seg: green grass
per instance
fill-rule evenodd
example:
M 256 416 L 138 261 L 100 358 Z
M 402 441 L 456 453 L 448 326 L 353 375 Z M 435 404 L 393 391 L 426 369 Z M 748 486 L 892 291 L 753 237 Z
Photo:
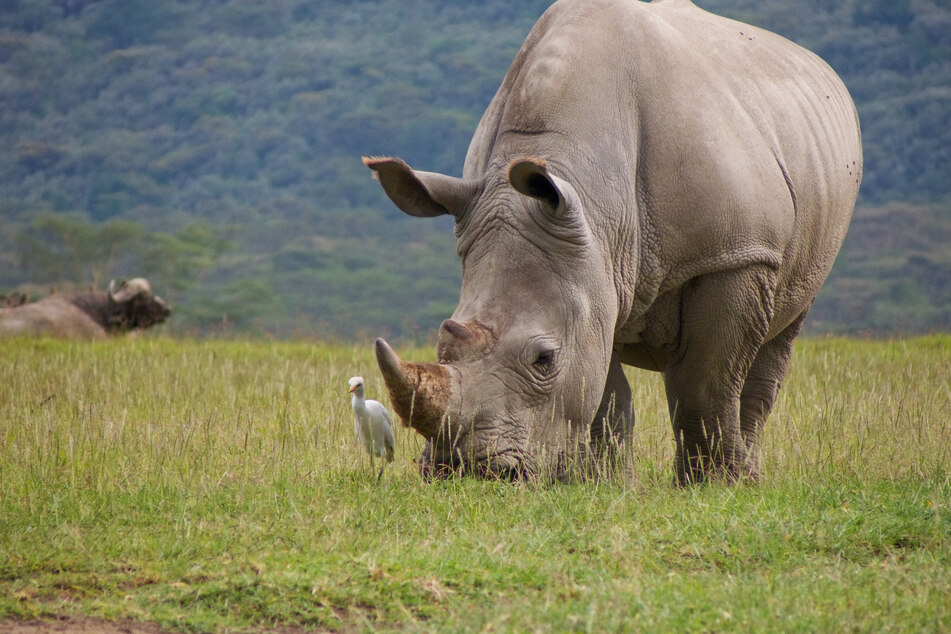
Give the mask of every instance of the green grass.
M 79 617 L 156 622 L 168 630 L 209 631 L 309 627 L 351 630 L 508 631 L 590 630 L 601 631 L 941 631 L 951 626 L 951 336 L 894 341 L 808 340 L 798 342 L 787 383 L 765 432 L 763 483 L 729 488 L 717 484 L 682 490 L 672 487 L 672 442 L 659 375 L 630 371 L 638 418 L 633 452 L 620 475 L 577 484 L 505 483 L 461 479 L 429 484 L 420 481 L 413 462 L 422 444 L 408 429 L 397 429 L 397 459 L 379 483 L 353 442 L 346 380 L 363 373 L 370 396 L 386 400 L 370 347 L 145 339 L 88 344 L 23 340 L 4 343 L 0 357 L 0 630 L 4 619 Z M 432 353 L 418 349 L 405 355 L 422 359 Z

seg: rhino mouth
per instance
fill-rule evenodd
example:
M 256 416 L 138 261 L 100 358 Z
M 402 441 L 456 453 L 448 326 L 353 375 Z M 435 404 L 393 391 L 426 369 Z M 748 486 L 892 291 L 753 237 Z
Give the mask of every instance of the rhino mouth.
M 504 433 L 505 425 L 491 426 L 491 433 L 485 433 L 488 429 L 480 426 L 483 433 L 474 433 L 471 428 L 455 437 L 452 444 L 442 442 L 443 438 L 438 436 L 427 441 L 418 461 L 420 472 L 426 479 L 437 480 L 455 477 L 475 477 L 489 480 L 514 481 L 532 481 L 548 479 L 562 480 L 560 456 L 565 452 L 559 451 L 554 455 L 543 447 L 533 445 L 526 438 L 511 436 L 512 427 L 508 428 L 510 433 Z
M 454 477 L 472 476 L 492 480 L 515 481 L 534 478 L 537 472 L 535 459 L 517 447 L 510 447 L 502 449 L 492 448 L 475 451 L 471 450 L 467 451 L 466 445 L 460 443 L 452 447 L 442 447 L 428 440 L 418 462 L 421 474 L 428 479 L 439 480 Z
M 405 425 L 412 428 L 427 440 L 418 462 L 419 469 L 425 478 L 432 479 L 469 475 L 491 479 L 517 480 L 536 477 L 546 460 L 546 453 L 533 445 L 528 422 L 532 418 L 524 412 L 501 414 L 483 409 L 477 402 L 474 407 L 463 403 L 460 387 L 460 372 L 456 366 L 445 363 L 420 363 L 403 361 L 382 338 L 376 341 L 376 357 L 394 408 Z M 478 341 L 488 337 L 478 324 L 468 326 L 447 320 L 441 328 L 450 335 Z M 444 345 L 440 356 L 447 358 L 459 352 L 453 352 Z
M 427 441 L 418 461 L 419 470 L 424 479 L 432 481 L 460 477 L 474 477 L 483 479 L 513 482 L 558 482 L 567 483 L 584 481 L 601 476 L 612 468 L 609 464 L 602 462 L 604 457 L 588 444 L 577 444 L 564 447 L 515 442 L 502 448 L 497 443 L 493 445 L 478 444 L 482 449 L 476 450 L 467 442 L 473 434 L 469 432 L 461 434 L 451 446 L 440 444 L 441 437 Z

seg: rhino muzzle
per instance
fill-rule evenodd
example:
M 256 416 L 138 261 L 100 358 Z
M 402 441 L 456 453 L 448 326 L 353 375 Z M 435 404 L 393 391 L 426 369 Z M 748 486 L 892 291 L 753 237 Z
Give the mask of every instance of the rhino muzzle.
M 378 364 L 388 390 L 393 408 L 405 426 L 411 427 L 426 439 L 426 446 L 419 460 L 420 470 L 425 476 L 439 478 L 454 474 L 466 474 L 505 479 L 517 479 L 533 469 L 533 457 L 525 452 L 527 445 L 518 420 L 504 413 L 483 410 L 478 404 L 463 411 L 462 367 L 485 356 L 497 342 L 491 329 L 477 321 L 458 322 L 447 318 L 440 328 L 437 346 L 438 363 L 416 363 L 402 360 L 383 339 L 377 339 L 375 347 Z
M 450 404 L 452 393 L 452 383 L 450 369 L 443 364 L 409 362 L 401 360 L 383 339 L 377 339 L 375 348 L 378 364 L 388 390 L 393 407 L 405 425 L 411 427 L 423 436 L 430 440 L 436 437 L 440 430 Z

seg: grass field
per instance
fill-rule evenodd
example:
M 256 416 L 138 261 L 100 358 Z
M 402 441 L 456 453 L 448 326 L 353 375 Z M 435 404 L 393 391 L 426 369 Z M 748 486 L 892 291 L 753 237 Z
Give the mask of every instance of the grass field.
M 424 484 L 414 469 L 420 442 L 410 430 L 397 428 L 397 459 L 379 483 L 353 442 L 346 380 L 355 373 L 366 376 L 368 397 L 387 400 L 369 348 L 285 343 L 205 342 L 144 339 L 90 344 L 21 340 L 0 347 L 0 627 L 33 618 L 65 618 L 154 623 L 171 631 L 229 631 L 297 629 L 444 631 L 950 631 L 951 611 L 951 336 L 892 341 L 801 339 L 764 440 L 764 479 L 758 486 L 673 488 L 671 464 L 673 444 L 659 375 L 630 370 L 637 417 L 634 448 L 621 473 L 601 480 L 572 484 L 486 482 L 466 478 Z M 428 351 L 400 350 L 409 358 L 426 358 Z

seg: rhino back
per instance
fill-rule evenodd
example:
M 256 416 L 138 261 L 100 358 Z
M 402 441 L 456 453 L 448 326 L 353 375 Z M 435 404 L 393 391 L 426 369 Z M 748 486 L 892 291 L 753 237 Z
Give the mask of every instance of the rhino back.
M 762 262 L 779 270 L 776 329 L 793 318 L 811 301 L 825 277 L 844 236 L 859 185 L 862 159 L 857 117 L 849 95 L 835 73 L 815 55 L 777 35 L 702 11 L 687 0 L 665 0 L 649 4 L 624 0 L 561 0 L 546 12 L 527 39 L 479 125 L 468 152 L 463 176 L 478 179 L 523 156 L 545 157 L 554 171 L 574 184 L 585 203 L 585 211 L 611 255 L 623 315 L 642 316 L 659 297 L 699 274 Z
M 659 201 L 657 214 L 647 216 L 671 234 L 688 238 L 673 251 L 690 253 L 692 245 L 708 245 L 730 254 L 728 264 L 740 258 L 743 250 L 766 250 L 769 262 L 778 268 L 775 332 L 783 328 L 808 307 L 825 278 L 845 236 L 861 180 L 862 154 L 858 116 L 845 86 L 831 68 L 816 55 L 778 35 L 701 11 L 685 0 L 669 0 L 651 5 L 669 28 L 680 33 L 683 45 L 660 65 L 678 80 L 668 82 L 682 107 L 653 110 L 647 129 L 661 129 L 666 133 L 640 142 L 651 166 L 653 157 L 662 156 L 661 167 L 692 157 L 676 179 L 666 178 L 655 169 L 645 184 L 645 196 Z M 688 257 L 685 271 L 666 280 L 669 287 L 694 274 L 691 268 L 704 263 Z M 687 197 L 675 193 L 678 181 L 691 189 Z M 651 177 L 661 186 L 650 190 Z M 670 139 L 679 138 L 680 150 Z

